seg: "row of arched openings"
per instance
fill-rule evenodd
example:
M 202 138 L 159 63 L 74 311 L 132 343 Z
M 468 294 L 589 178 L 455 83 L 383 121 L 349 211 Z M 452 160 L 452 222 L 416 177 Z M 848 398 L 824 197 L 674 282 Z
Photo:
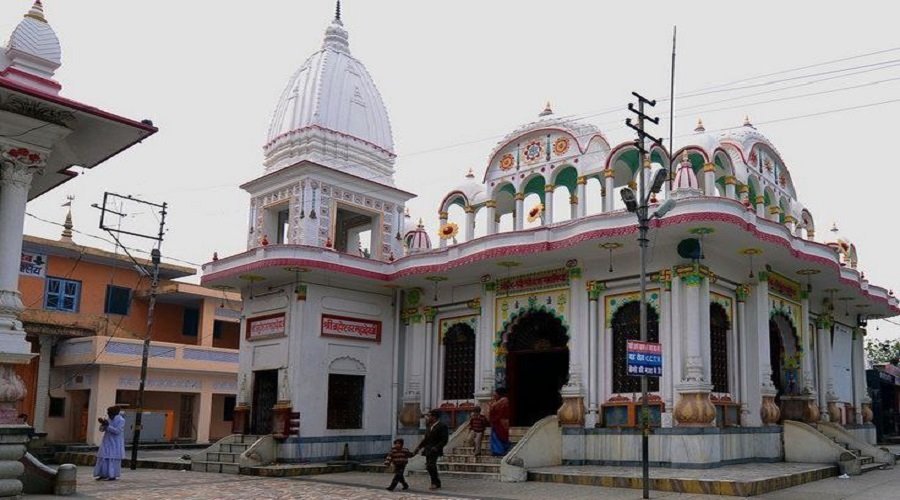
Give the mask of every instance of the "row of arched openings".
M 474 389 L 476 334 L 470 325 L 460 323 L 450 327 L 444 337 L 443 398 L 447 400 L 463 400 L 473 398 Z M 640 378 L 627 375 L 627 341 L 640 339 L 640 303 L 633 301 L 621 306 L 612 317 L 611 326 L 613 338 L 612 367 L 613 393 L 640 393 Z M 714 393 L 729 393 L 728 332 L 731 328 L 727 311 L 720 304 L 714 303 L 710 305 L 710 374 Z M 655 309 L 647 308 L 647 337 L 649 342 L 659 342 L 659 316 Z M 650 377 L 648 381 L 648 391 L 659 391 L 659 378 Z

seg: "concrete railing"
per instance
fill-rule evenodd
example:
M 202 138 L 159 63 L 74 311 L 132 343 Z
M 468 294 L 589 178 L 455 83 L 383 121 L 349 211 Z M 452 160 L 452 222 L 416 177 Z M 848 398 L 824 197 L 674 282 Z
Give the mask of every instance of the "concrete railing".
M 841 455 L 847 452 L 847 450 L 814 428 L 802 422 L 787 420 L 783 421 L 785 462 L 837 464 L 841 459 Z
M 840 426 L 834 423 L 817 423 L 818 430 L 823 434 L 848 448 L 859 450 L 864 455 L 873 457 L 876 462 L 895 465 L 895 456 L 887 450 L 873 446 L 855 437 Z
M 540 420 L 529 429 L 523 437 L 501 461 L 500 478 L 502 482 L 523 482 L 527 480 L 527 468 L 557 465 L 562 465 L 562 434 L 556 415 L 551 415 Z
M 454 431 L 450 436 L 447 444 L 444 448 L 444 454 L 451 453 L 455 448 L 463 446 L 469 435 L 469 422 L 467 420 Z M 418 454 L 409 460 L 406 470 L 415 471 L 424 471 L 426 464 L 425 456 Z M 407 443 L 407 446 L 411 448 L 418 444 Z
M 272 435 L 263 435 L 246 450 L 240 455 L 239 462 L 241 468 L 268 465 L 276 462 L 277 456 L 277 448 L 276 443 Z
M 138 360 L 142 357 L 143 340 L 115 337 L 96 336 L 66 340 L 57 345 L 54 366 L 70 366 L 88 364 L 121 364 L 126 360 L 133 359 Z M 151 342 L 149 364 L 155 368 L 187 369 L 238 373 L 238 350 L 195 345 L 164 342 Z

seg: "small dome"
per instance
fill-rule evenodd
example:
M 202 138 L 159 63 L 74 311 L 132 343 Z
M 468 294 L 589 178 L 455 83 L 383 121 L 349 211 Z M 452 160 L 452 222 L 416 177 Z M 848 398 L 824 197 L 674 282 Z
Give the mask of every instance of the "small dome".
M 493 160 L 499 152 L 517 138 L 530 132 L 543 129 L 558 129 L 566 132 L 573 136 L 578 143 L 584 144 L 596 135 L 608 143 L 607 139 L 596 126 L 570 117 L 556 116 L 548 102 L 544 108 L 538 115 L 538 119 L 515 129 L 498 142 L 489 155 L 489 159 Z
M 421 219 L 420 219 L 415 229 L 406 233 L 404 237 L 404 242 L 407 248 L 407 253 L 412 254 L 419 253 L 431 249 L 431 242 L 428 234 Z
M 465 177 L 465 181 L 451 190 L 447 196 L 441 201 L 441 210 L 446 210 L 449 203 L 456 200 L 460 194 L 464 197 L 468 205 L 475 205 L 486 200 L 484 185 L 476 180 L 473 169 L 469 169 Z
M 58 37 L 45 18 L 41 1 L 37 0 L 12 33 L 6 50 L 6 54 L 9 61 L 9 67 L 26 72 L 47 80 L 52 79 L 55 71 L 61 64 L 61 49 Z
M 372 164 L 379 174 L 390 177 L 393 173 L 394 147 L 391 127 L 387 111 L 376 85 L 364 65 L 350 54 L 348 33 L 344 27 L 339 11 L 326 31 L 322 49 L 312 54 L 290 79 L 276 107 L 264 148 L 267 169 L 272 170 L 292 164 L 307 158 L 320 162 L 331 161 Z M 368 179 L 374 176 L 356 173 Z

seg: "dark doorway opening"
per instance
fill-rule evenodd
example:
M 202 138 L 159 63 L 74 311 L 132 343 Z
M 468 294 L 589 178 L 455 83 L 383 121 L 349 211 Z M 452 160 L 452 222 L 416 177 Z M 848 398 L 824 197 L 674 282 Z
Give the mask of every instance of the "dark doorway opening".
M 542 418 L 556 413 L 562 404 L 560 389 L 568 382 L 569 362 L 568 337 L 566 329 L 560 319 L 545 311 L 533 311 L 524 314 L 511 325 L 507 341 L 507 386 L 511 409 L 511 425 L 516 426 L 530 426 Z
M 278 370 L 263 370 L 254 372 L 253 386 L 252 426 L 251 433 L 257 435 L 272 434 L 272 410 L 277 401 Z

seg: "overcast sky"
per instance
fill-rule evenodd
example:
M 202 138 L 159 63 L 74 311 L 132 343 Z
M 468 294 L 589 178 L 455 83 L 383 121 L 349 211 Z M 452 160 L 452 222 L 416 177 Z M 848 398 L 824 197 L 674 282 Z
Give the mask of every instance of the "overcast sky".
M 882 50 L 875 55 L 749 81 L 738 86 L 770 84 L 676 101 L 675 147 L 701 116 L 709 131 L 739 125 L 746 113 L 778 148 L 792 174 L 799 199 L 815 216 L 820 241 L 828 237 L 832 221 L 859 247 L 860 266 L 872 282 L 890 288 L 900 285 L 894 218 L 898 130 L 896 122 L 900 101 L 800 119 L 781 119 L 900 99 L 900 43 L 895 24 L 900 8 L 896 2 L 842 2 L 839 10 L 811 2 L 701 2 L 475 1 L 345 0 L 342 17 L 350 35 L 351 52 L 369 68 L 389 111 L 398 155 L 396 185 L 420 195 L 408 205 L 434 229 L 438 201 L 472 167 L 480 175 L 498 137 L 534 119 L 548 99 L 557 114 L 587 116 L 614 144 L 631 138 L 621 124 L 625 113 L 596 114 L 617 107 L 624 110 L 633 89 L 654 97 L 668 96 L 672 27 L 678 25 L 677 93 Z M 135 119 L 150 118 L 161 129 L 157 135 L 29 204 L 28 213 L 62 222 L 66 195 L 76 196 L 73 213 L 77 230 L 99 235 L 97 211 L 90 208 L 107 190 L 170 203 L 169 225 L 162 254 L 197 263 L 244 250 L 249 197 L 236 186 L 262 174 L 262 146 L 274 107 L 290 75 L 318 48 L 335 9 L 332 0 L 269 0 L 264 2 L 95 0 L 45 0 L 45 14 L 61 40 L 64 64 L 57 74 L 65 96 Z M 33 1 L 5 0 L 0 3 L 0 36 L 7 37 Z M 28 234 L 58 238 L 60 228 L 28 217 L 25 226 Z M 763 104 L 757 102 L 813 93 L 818 95 Z M 77 234 L 78 243 L 105 246 L 99 241 Z M 881 321 L 877 335 L 900 330 Z M 766 91 L 773 92 L 723 103 L 713 102 Z M 858 70 L 808 76 L 854 66 Z M 835 78 L 799 86 L 831 75 Z M 666 137 L 667 126 L 655 131 Z

